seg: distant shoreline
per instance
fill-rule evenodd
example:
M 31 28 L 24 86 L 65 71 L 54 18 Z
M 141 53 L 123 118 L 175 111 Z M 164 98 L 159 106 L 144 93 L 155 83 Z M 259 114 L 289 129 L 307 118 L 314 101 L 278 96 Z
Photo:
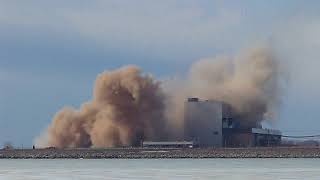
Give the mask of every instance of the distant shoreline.
M 194 158 L 198 159 L 203 158 L 320 158 L 320 148 L 314 147 L 273 147 L 271 148 L 192 148 L 179 149 L 149 148 L 121 148 L 99 149 L 24 149 L 4 150 L 0 150 L 0 159 L 171 159 Z

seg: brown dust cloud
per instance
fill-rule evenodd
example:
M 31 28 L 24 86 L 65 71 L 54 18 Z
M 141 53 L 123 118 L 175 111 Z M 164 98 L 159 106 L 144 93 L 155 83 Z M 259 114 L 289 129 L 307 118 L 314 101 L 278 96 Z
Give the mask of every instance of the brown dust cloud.
M 126 66 L 119 69 L 104 72 L 99 74 L 95 82 L 92 100 L 81 105 L 80 109 L 66 107 L 57 113 L 44 133 L 35 139 L 37 146 L 44 147 L 72 148 L 81 147 L 108 147 L 131 146 L 139 144 L 141 140 L 170 140 L 182 137 L 184 103 L 188 97 L 197 97 L 204 99 L 221 101 L 231 105 L 237 118 L 247 127 L 253 127 L 265 120 L 274 120 L 281 102 L 282 78 L 283 66 L 268 47 L 255 47 L 244 51 L 233 57 L 221 56 L 199 60 L 192 65 L 185 78 L 174 78 L 160 81 L 145 73 L 137 66 Z

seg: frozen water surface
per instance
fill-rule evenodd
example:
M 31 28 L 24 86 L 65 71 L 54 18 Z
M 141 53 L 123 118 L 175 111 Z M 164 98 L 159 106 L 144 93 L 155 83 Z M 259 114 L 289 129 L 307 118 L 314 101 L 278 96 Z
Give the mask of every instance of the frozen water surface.
M 271 180 L 278 179 L 299 180 L 304 179 L 313 180 L 311 179 L 320 180 L 320 160 L 316 159 L 158 159 L 144 159 L 136 160 L 114 159 L 88 160 L 71 160 L 66 159 L 56 160 L 8 160 L 4 159 L 0 161 L 0 179 L 11 180 L 25 180 L 30 179 L 34 180 L 41 179 L 81 179 L 85 180 L 90 179 L 159 179 L 210 179 L 259 180 Z

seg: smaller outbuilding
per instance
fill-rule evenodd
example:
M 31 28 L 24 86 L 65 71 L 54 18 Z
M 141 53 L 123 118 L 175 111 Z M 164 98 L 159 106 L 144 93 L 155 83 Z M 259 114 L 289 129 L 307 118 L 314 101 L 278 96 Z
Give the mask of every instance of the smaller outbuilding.
M 153 141 L 146 141 L 144 142 L 143 143 L 143 147 L 146 148 L 192 148 L 196 146 L 196 144 L 192 141 L 163 141 L 159 142 Z

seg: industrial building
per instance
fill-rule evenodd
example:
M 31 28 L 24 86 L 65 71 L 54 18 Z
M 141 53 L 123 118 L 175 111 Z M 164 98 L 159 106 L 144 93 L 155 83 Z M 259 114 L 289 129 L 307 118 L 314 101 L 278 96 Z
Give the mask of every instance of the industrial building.
M 194 142 L 201 147 L 244 147 L 267 146 L 275 146 L 281 144 L 281 132 L 277 130 L 262 129 L 260 124 L 253 125 L 254 127 L 245 125 L 245 123 L 236 118 L 236 117 L 232 111 L 230 106 L 222 102 L 208 100 L 202 101 L 197 98 L 189 98 L 185 103 L 185 117 L 184 138 L 185 140 Z
M 155 142 L 157 141 L 144 141 L 142 145 L 145 148 L 191 148 L 195 147 L 195 145 L 193 141 L 161 141 Z

